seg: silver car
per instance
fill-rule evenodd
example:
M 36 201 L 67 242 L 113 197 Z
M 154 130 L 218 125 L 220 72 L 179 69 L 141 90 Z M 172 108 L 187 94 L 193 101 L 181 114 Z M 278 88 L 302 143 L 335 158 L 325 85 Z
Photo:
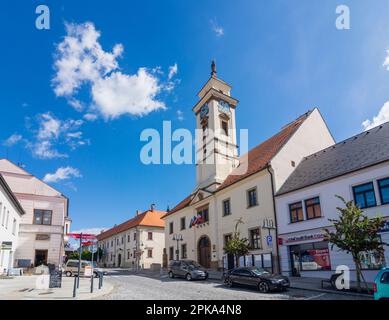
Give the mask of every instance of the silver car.
M 169 262 L 169 269 L 168 273 L 170 278 L 179 277 L 184 278 L 189 281 L 201 279 L 206 280 L 208 277 L 208 272 L 200 265 L 196 261 L 190 260 L 174 260 Z

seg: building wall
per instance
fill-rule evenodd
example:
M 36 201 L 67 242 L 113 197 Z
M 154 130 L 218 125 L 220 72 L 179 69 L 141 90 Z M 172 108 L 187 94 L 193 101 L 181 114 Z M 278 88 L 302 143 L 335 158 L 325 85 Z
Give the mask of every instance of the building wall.
M 29 265 L 34 264 L 35 256 L 35 250 L 47 250 L 47 262 L 57 265 L 63 263 L 64 251 L 64 228 L 65 220 L 68 220 L 67 215 L 68 199 L 58 191 L 7 160 L 1 158 L 0 163 L 0 170 L 4 178 L 22 206 L 25 212 L 20 223 L 19 236 L 19 243 L 15 255 L 15 259 L 19 260 L 30 261 Z M 52 221 L 51 225 L 33 225 L 33 219 L 34 209 L 43 209 L 52 210 Z M 37 235 L 44 234 L 50 235 L 48 240 L 36 240 Z
M 271 161 L 271 166 L 274 173 L 274 183 L 275 191 L 278 191 L 279 189 L 302 160 L 303 158 L 328 147 L 334 144 L 335 142 L 331 134 L 318 109 L 315 108 L 311 113 L 307 119 L 303 122 L 299 128 Z M 295 166 L 291 165 L 293 160 Z
M 334 195 L 339 195 L 343 197 L 347 200 L 353 200 L 352 186 L 374 181 L 375 187 L 376 198 L 378 206 L 363 210 L 370 217 L 381 215 L 389 220 L 389 205 L 380 205 L 380 198 L 376 181 L 383 178 L 389 177 L 389 162 L 368 168 L 309 187 L 276 197 L 276 207 L 279 237 L 283 239 L 284 245 L 280 246 L 281 263 L 283 272 L 287 274 L 291 271 L 290 257 L 288 250 L 288 244 L 284 242 L 289 238 L 306 234 L 317 234 L 324 233 L 323 228 L 332 226 L 328 219 L 337 219 L 338 216 L 336 206 L 342 206 L 342 202 Z M 322 217 L 317 219 L 310 220 L 306 220 L 296 223 L 290 223 L 289 210 L 289 204 L 299 201 L 308 199 L 316 196 L 320 197 Z M 303 276 L 318 277 L 322 277 L 326 278 L 335 270 L 338 265 L 346 265 L 353 269 L 355 269 L 351 256 L 335 248 L 330 250 L 331 270 L 327 272 L 321 271 L 307 271 L 302 273 Z M 377 271 L 363 271 L 369 281 L 372 281 Z M 385 256 L 386 264 L 389 264 L 389 250 L 386 246 Z M 384 242 L 389 240 L 389 233 L 382 233 L 381 236 Z M 322 239 L 311 241 L 301 241 L 294 244 L 322 241 Z M 351 277 L 355 278 L 354 272 Z
M 165 235 L 163 229 L 154 227 L 138 226 L 117 234 L 105 239 L 98 241 L 98 246 L 103 249 L 104 254 L 100 262 L 101 266 L 112 267 L 119 267 L 119 253 L 121 256 L 121 260 L 120 267 L 127 268 L 135 268 L 138 266 L 142 268 L 150 268 L 151 264 L 162 264 L 162 257 L 165 241 L 164 239 Z M 147 254 L 148 249 L 152 249 L 152 257 L 148 259 Z M 153 240 L 148 240 L 148 232 L 153 232 Z M 133 251 L 143 252 L 140 256 Z
M 18 238 L 19 226 L 21 218 L 20 214 L 17 210 L 14 205 L 10 200 L 4 190 L 0 186 L 0 274 L 6 273 L 8 269 L 14 267 L 14 254 L 18 245 Z M 2 250 L 2 245 L 6 246 L 5 242 L 12 243 L 10 247 L 4 247 Z

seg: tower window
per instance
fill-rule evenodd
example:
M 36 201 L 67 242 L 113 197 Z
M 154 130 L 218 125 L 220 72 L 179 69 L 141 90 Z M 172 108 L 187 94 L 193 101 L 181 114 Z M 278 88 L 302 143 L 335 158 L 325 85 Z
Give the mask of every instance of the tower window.
M 228 135 L 228 125 L 227 121 L 222 120 L 221 123 L 221 127 L 223 132 L 227 137 Z

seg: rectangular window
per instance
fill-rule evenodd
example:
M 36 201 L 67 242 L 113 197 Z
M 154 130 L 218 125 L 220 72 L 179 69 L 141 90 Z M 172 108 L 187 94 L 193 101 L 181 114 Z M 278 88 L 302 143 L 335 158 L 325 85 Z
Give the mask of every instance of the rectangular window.
M 294 273 L 299 274 L 300 271 L 310 271 L 327 270 L 331 270 L 330 256 L 329 251 L 328 242 L 319 242 L 290 246 L 290 252 L 292 263 Z
M 261 244 L 260 229 L 258 228 L 254 228 L 256 229 L 249 230 L 250 236 L 250 244 L 252 249 L 259 249 L 261 248 Z
M 378 252 L 368 251 L 370 252 L 364 252 L 360 253 L 360 254 L 362 269 L 367 270 L 377 270 L 381 269 L 384 265 L 384 257 L 380 256 Z
M 291 224 L 292 223 L 293 223 L 305 220 L 304 219 L 302 203 L 301 201 L 289 205 L 290 217 Z
M 169 247 L 169 260 L 174 260 L 174 248 L 173 247 Z
M 379 180 L 378 183 L 380 195 L 381 204 L 389 204 L 389 178 L 384 178 L 386 179 Z
M 257 205 L 257 190 L 258 189 L 254 188 L 247 191 L 248 207 L 252 207 Z
M 353 187 L 353 191 L 355 204 L 359 206 L 362 209 L 376 206 L 376 199 L 375 195 L 373 182 L 369 182 L 371 183 L 368 183 Z
M 147 256 L 148 258 L 152 258 L 152 252 L 153 250 L 152 249 L 148 249 L 147 252 Z
M 313 198 L 305 200 L 305 204 L 307 219 L 313 219 L 321 217 L 321 210 L 320 201 L 319 197 L 314 197 L 316 198 Z
M 209 214 L 208 207 L 205 207 L 197 209 L 197 214 L 196 219 L 191 222 L 191 226 L 195 225 L 199 225 L 205 223 L 209 221 Z
M 13 235 L 17 234 L 16 233 L 16 229 L 17 221 L 14 217 L 13 221 L 12 232 Z
M 11 212 L 7 211 L 7 215 L 5 228 L 8 229 L 9 225 L 9 219 L 10 213 Z
M 127 259 L 130 259 L 130 251 L 128 249 L 127 254 Z
M 182 244 L 181 247 L 181 257 L 182 259 L 186 259 L 187 257 L 187 246 L 186 244 Z
M 232 238 L 232 234 L 225 234 L 224 237 L 224 246 L 227 246 L 227 244 Z
M 185 217 L 181 217 L 180 221 L 181 229 L 182 230 L 186 229 L 186 219 Z
M 152 232 L 148 232 L 148 240 L 153 240 L 153 233 Z
M 46 210 L 34 209 L 34 217 L 33 224 L 40 225 L 51 225 L 52 221 L 52 211 L 50 210 Z
M 134 241 L 136 241 L 136 233 L 135 231 L 133 238 Z
M 228 125 L 227 121 L 223 121 L 222 119 L 221 123 L 222 133 L 227 136 L 228 136 Z
M 169 225 L 169 234 L 173 234 L 174 230 L 174 226 L 173 222 L 170 222 Z
M 230 199 L 227 199 L 223 201 L 223 216 L 227 216 L 231 214 Z
M 127 242 L 130 242 L 130 235 L 128 233 L 127 238 Z

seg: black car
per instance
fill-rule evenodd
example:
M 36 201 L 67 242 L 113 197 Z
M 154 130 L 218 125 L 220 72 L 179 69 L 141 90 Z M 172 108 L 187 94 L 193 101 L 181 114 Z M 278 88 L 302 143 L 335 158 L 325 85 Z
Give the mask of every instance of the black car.
M 189 281 L 199 279 L 204 279 L 204 280 L 208 278 L 208 274 L 206 270 L 200 265 L 196 261 L 190 260 L 174 260 L 169 262 L 169 269 L 168 273 L 170 278 L 179 277 L 184 278 Z
M 250 286 L 255 287 L 262 293 L 266 293 L 270 291 L 278 290 L 283 291 L 287 289 L 290 285 L 289 279 L 285 276 L 272 274 L 266 270 L 255 267 L 239 267 L 231 270 L 226 273 L 224 277 L 224 283 L 229 287 L 236 285 Z

